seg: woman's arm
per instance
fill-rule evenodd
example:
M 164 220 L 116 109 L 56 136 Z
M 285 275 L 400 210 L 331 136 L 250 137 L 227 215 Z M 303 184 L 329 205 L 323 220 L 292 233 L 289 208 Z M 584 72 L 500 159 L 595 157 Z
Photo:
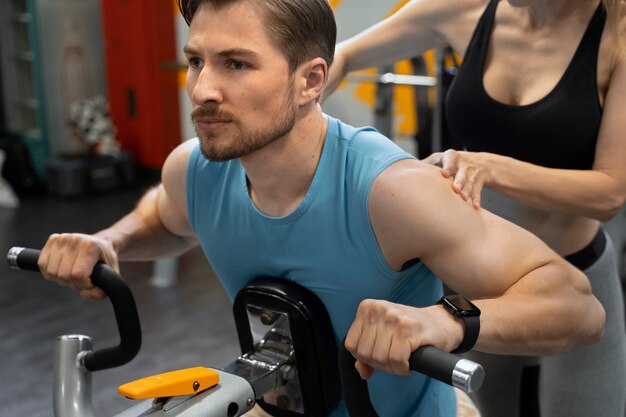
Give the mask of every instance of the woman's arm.
M 483 187 L 491 188 L 501 193 L 540 209 L 592 218 L 602 221 L 608 220 L 620 210 L 626 198 L 626 113 L 626 59 L 622 58 L 616 65 L 612 73 L 604 103 L 604 109 L 596 147 L 594 164 L 592 170 L 575 170 L 547 168 L 524 162 L 505 156 L 484 152 L 467 152 L 449 151 L 434 154 L 423 160 L 428 163 L 441 164 L 443 176 L 454 176 L 453 189 L 465 199 L 471 198 L 475 207 L 480 207 L 480 194 Z
M 463 53 L 472 33 L 476 21 L 486 2 L 485 0 L 412 0 L 393 15 L 337 45 L 335 59 L 330 69 L 329 79 L 324 96 L 330 95 L 338 86 L 341 80 L 351 71 L 385 65 L 404 59 L 418 56 L 428 50 L 447 43 L 453 45 L 459 53 Z

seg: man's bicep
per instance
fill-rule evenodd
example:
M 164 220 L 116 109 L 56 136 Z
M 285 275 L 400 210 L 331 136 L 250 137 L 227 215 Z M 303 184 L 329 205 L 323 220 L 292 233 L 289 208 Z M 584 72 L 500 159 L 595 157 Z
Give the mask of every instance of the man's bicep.
M 438 251 L 430 252 L 423 260 L 450 288 L 457 292 L 473 298 L 486 298 L 503 294 L 521 278 L 538 268 L 559 258 L 548 247 L 535 236 L 515 225 L 481 208 L 465 218 L 465 225 L 447 237 L 448 243 L 447 247 L 440 247 Z
M 415 161 L 402 161 L 393 165 L 380 175 L 373 185 L 370 201 L 370 212 L 374 229 L 382 251 L 391 266 L 397 268 L 409 260 L 418 258 L 424 263 L 452 289 L 471 297 L 478 298 L 501 294 L 525 274 L 554 259 L 556 255 L 534 236 L 515 225 L 484 210 L 477 210 L 452 191 L 450 181 L 442 177 L 438 168 Z

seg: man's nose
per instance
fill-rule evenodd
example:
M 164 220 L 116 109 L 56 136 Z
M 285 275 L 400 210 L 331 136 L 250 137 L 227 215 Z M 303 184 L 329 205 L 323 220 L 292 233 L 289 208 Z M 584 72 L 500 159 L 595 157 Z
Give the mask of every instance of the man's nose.
M 214 72 L 212 72 L 206 65 L 194 80 L 191 80 L 192 84 L 190 87 L 190 97 L 193 103 L 198 104 L 206 104 L 212 102 L 218 104 L 223 101 L 223 97 L 219 83 L 219 79 Z

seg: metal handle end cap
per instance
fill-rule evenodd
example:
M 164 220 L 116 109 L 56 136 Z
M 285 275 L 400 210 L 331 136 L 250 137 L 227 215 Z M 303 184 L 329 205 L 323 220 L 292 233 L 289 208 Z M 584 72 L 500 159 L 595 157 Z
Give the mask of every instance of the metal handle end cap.
M 17 263 L 17 259 L 19 254 L 26 248 L 23 247 L 14 247 L 10 248 L 7 254 L 7 261 L 9 266 L 14 269 L 20 269 Z
M 452 377 L 452 384 L 453 386 L 462 390 L 467 393 L 472 393 L 477 391 L 481 386 L 484 380 L 485 371 L 481 365 L 467 359 L 461 359 L 456 365 Z

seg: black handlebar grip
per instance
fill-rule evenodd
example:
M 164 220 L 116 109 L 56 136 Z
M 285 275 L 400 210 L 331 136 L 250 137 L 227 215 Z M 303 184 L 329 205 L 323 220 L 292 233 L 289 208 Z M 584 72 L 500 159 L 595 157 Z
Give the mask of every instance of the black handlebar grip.
M 32 249 L 17 247 L 12 247 L 8 252 L 7 257 L 7 261 L 10 267 L 14 269 L 19 269 L 33 271 L 39 271 L 37 263 L 41 251 Z
M 479 389 L 484 379 L 484 371 L 481 365 L 453 354 L 431 346 L 422 346 L 412 353 L 409 360 L 410 369 L 419 372 L 470 393 Z M 356 360 L 346 348 L 344 339 L 339 349 L 339 371 L 346 404 L 350 416 L 369 417 L 379 417 L 372 405 L 367 385 L 367 381 L 362 379 L 355 367 Z
M 412 353 L 409 359 L 409 365 L 411 370 L 419 372 L 460 389 L 465 392 L 470 393 L 477 391 L 484 381 L 484 370 L 481 365 L 472 361 L 451 353 L 449 353 L 432 346 L 422 346 Z
M 83 359 L 84 366 L 90 371 L 94 371 L 116 367 L 127 363 L 135 357 L 141 346 L 141 328 L 134 298 L 128 286 L 117 273 L 108 266 L 99 262 L 94 268 L 91 277 L 92 283 L 101 289 L 108 297 L 113 307 L 120 336 L 120 344 L 115 346 L 87 353 Z M 37 263 L 40 254 L 39 250 L 24 248 L 12 247 L 7 254 L 7 261 L 12 268 L 34 271 L 39 271 Z

